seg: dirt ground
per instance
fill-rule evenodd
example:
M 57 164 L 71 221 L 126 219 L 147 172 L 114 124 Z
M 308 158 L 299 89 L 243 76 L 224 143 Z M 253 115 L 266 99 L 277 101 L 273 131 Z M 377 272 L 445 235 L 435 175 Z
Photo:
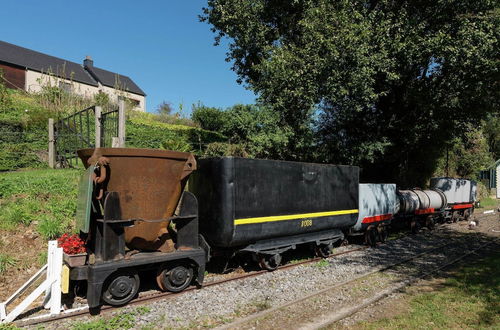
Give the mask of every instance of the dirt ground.
M 9 255 L 15 259 L 15 265 L 7 268 L 5 272 L 0 275 L 0 301 L 4 301 L 41 268 L 42 256 L 45 256 L 47 251 L 47 241 L 38 235 L 35 229 L 35 225 L 33 223 L 31 226 L 11 231 L 0 230 L 0 253 Z

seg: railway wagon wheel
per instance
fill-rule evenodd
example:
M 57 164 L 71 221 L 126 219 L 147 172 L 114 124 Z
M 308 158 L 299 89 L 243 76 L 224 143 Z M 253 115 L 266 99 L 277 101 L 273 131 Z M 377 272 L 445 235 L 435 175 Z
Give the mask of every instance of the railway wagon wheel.
M 371 227 L 368 227 L 365 233 L 365 240 L 366 244 L 372 247 L 375 247 L 376 245 L 378 233 L 377 232 L 377 228 L 373 226 L 369 226 Z
M 460 217 L 460 215 L 458 211 L 453 211 L 452 216 L 452 222 L 454 223 L 458 221 Z
M 420 230 L 421 229 L 421 225 L 418 219 L 413 219 L 410 224 L 411 233 L 413 234 L 417 234 Z
M 435 227 L 435 222 L 432 216 L 428 216 L 426 219 L 426 223 L 425 221 L 426 226 L 429 230 L 433 230 Z
M 471 213 L 470 209 L 468 209 L 464 211 L 464 215 L 463 216 L 465 220 L 469 220 Z
M 333 244 L 329 243 L 331 244 L 320 244 L 315 246 L 315 252 L 316 256 L 323 258 L 327 258 L 332 254 L 333 248 Z
M 159 287 L 162 291 L 168 291 L 176 293 L 182 291 L 190 285 L 194 274 L 193 269 L 190 265 L 186 264 L 182 264 L 174 265 L 165 264 L 160 267 L 158 271 L 156 279 Z
M 114 273 L 110 276 L 105 282 L 104 286 L 105 288 L 102 294 L 103 301 L 110 305 L 115 306 L 119 306 L 123 305 L 127 303 L 135 297 L 139 289 L 140 283 L 140 279 L 137 271 L 133 270 L 125 270 Z
M 379 241 L 382 243 L 385 243 L 387 239 L 388 235 L 387 231 L 386 226 L 379 225 L 377 228 Z
M 281 263 L 282 258 L 280 254 L 276 253 L 277 254 L 269 255 L 259 255 L 258 258 L 259 262 L 259 266 L 263 269 L 270 271 L 273 271 L 277 269 Z

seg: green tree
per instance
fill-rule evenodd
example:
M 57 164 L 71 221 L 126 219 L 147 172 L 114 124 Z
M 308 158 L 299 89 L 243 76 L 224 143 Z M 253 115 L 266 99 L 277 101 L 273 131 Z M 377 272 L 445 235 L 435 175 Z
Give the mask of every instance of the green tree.
M 245 156 L 259 158 L 271 158 L 282 159 L 287 155 L 291 133 L 289 127 L 281 125 L 279 114 L 270 107 L 251 105 L 244 105 L 238 104 L 224 110 L 200 105 L 194 107 L 192 114 L 192 120 L 199 124 L 201 128 L 218 132 L 229 138 L 226 143 L 216 143 L 211 145 L 208 149 L 207 155 L 211 156 L 218 155 L 226 155 Z
M 156 112 L 160 115 L 171 115 L 173 112 L 173 107 L 171 103 L 166 101 L 164 101 L 158 105 L 156 109 Z
M 453 139 L 447 146 L 447 153 L 443 155 L 438 162 L 438 166 L 434 174 L 437 176 L 456 176 L 477 179 L 480 171 L 484 169 L 493 162 L 492 154 L 490 153 L 487 139 L 482 128 L 476 128 L 469 124 L 465 126 L 460 135 Z
M 311 119 L 316 119 L 313 128 L 316 140 L 313 144 L 317 160 L 362 165 L 364 179 L 395 180 L 403 184 L 414 184 L 414 179 L 421 181 L 433 173 L 446 145 L 468 124 L 478 124 L 486 115 L 499 107 L 499 80 L 498 39 L 500 32 L 498 1 L 485 0 L 438 0 L 434 1 L 344 0 L 209 0 L 201 19 L 209 23 L 216 34 L 216 45 L 223 38 L 229 38 L 228 60 L 241 81 L 259 95 L 261 102 L 272 107 L 279 114 L 282 127 L 289 126 L 292 131 L 288 158 L 306 159 L 311 153 L 310 139 Z
M 201 127 L 201 128 L 217 132 L 222 132 L 224 126 L 226 121 L 226 113 L 221 109 L 212 107 L 208 107 L 201 104 L 193 105 L 191 119 Z
M 269 158 L 282 159 L 287 154 L 291 132 L 289 128 L 281 126 L 279 115 L 269 107 L 250 105 L 235 105 L 225 111 L 226 117 L 226 122 L 222 130 L 222 134 L 226 135 L 229 139 L 229 143 L 244 145 L 248 152 L 249 156 L 259 158 Z
M 484 132 L 487 139 L 489 147 L 489 151 L 491 152 L 493 158 L 496 160 L 500 159 L 500 117 L 498 113 L 490 115 L 483 124 Z

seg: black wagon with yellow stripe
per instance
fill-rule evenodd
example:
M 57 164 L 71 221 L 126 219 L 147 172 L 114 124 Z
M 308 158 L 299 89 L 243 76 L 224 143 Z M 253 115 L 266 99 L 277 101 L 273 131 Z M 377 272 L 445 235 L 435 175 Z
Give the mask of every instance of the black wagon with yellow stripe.
M 349 166 L 228 157 L 198 160 L 198 169 L 190 179 L 189 188 L 196 196 L 199 204 L 199 222 L 200 232 L 215 251 L 225 250 L 234 253 L 250 253 L 258 260 L 262 268 L 273 270 L 281 263 L 281 253 L 302 244 L 310 244 L 315 246 L 318 255 L 325 256 L 329 254 L 334 244 L 344 238 L 343 231 L 355 224 L 358 216 L 358 199 L 359 167 Z

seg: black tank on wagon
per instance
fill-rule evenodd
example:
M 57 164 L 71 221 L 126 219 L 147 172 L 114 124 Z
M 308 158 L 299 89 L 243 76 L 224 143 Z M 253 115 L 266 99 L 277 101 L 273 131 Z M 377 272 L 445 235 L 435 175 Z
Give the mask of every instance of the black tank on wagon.
M 281 253 L 298 245 L 307 243 L 315 245 L 318 255 L 324 256 L 329 254 L 334 244 L 344 238 L 343 230 L 355 224 L 358 216 L 358 199 L 359 167 L 347 166 L 227 157 L 198 160 L 198 169 L 190 178 L 189 189 L 197 198 L 199 205 L 200 232 L 215 250 L 235 251 L 252 254 L 263 268 L 271 270 L 277 267 L 281 261 Z

